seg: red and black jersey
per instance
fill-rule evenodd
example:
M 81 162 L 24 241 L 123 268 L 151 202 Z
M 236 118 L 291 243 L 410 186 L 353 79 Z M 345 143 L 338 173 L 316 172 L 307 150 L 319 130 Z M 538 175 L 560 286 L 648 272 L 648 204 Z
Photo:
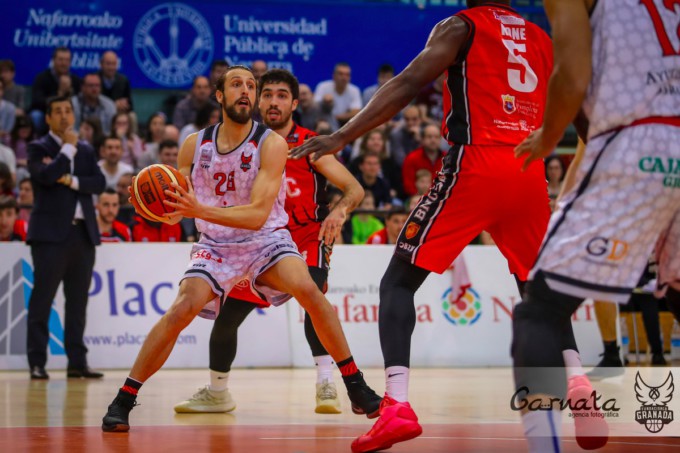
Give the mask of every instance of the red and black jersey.
M 289 217 L 288 227 L 292 228 L 312 222 L 322 222 L 328 214 L 328 207 L 326 189 L 327 182 L 325 177 L 314 169 L 309 158 L 297 160 L 289 159 L 286 164 L 286 195 L 285 210 Z M 294 123 L 286 139 L 289 149 L 299 146 L 307 139 L 318 134 Z
M 106 243 L 131 242 L 131 233 L 130 228 L 121 222 L 114 220 L 112 227 L 110 232 L 100 232 L 100 239 L 102 243 Z
M 0 237 L 0 242 L 22 241 L 26 241 L 27 227 L 27 223 L 25 220 L 17 219 L 14 223 L 12 231 L 8 237 Z
M 158 222 L 152 222 L 145 219 L 138 215 L 134 215 L 134 223 L 132 227 L 132 237 L 134 242 L 180 242 L 183 240 L 181 227 L 180 223 L 172 225 Z
M 447 75 L 444 85 L 444 116 L 441 134 L 452 144 L 473 145 L 516 146 L 531 132 L 542 124 L 549 77 L 552 71 L 553 61 L 551 40 L 545 32 L 534 24 L 524 19 L 508 6 L 492 4 L 463 10 L 456 15 L 468 25 L 469 35 L 456 63 L 447 69 Z

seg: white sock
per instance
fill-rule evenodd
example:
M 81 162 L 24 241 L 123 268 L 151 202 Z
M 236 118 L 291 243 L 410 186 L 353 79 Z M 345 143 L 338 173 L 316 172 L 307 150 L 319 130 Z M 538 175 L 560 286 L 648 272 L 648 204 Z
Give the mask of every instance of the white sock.
M 317 375 L 317 384 L 321 384 L 326 380 L 329 382 L 333 382 L 333 369 L 334 361 L 330 355 L 325 355 L 321 356 L 313 356 L 316 365 Z
M 557 453 L 561 452 L 561 442 L 560 438 L 561 430 L 561 412 L 557 410 L 538 410 L 528 412 L 522 416 L 522 423 L 524 427 L 524 432 L 529 448 L 529 453 Z
M 213 391 L 222 391 L 226 390 L 228 386 L 228 382 L 229 372 L 221 372 L 210 370 L 210 382 L 209 389 Z
M 567 373 L 567 379 L 571 378 L 575 376 L 580 376 L 585 375 L 585 371 L 583 370 L 580 355 L 577 351 L 568 349 L 569 350 L 563 350 L 562 353 Z
M 393 366 L 385 368 L 386 386 L 386 394 L 388 395 L 398 402 L 408 402 L 409 367 L 397 366 Z

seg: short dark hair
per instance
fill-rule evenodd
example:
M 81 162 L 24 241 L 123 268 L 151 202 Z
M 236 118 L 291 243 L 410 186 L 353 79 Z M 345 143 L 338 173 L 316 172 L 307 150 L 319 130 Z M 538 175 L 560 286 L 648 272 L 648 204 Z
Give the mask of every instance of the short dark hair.
M 178 147 L 179 146 L 177 142 L 173 140 L 167 139 L 165 139 L 160 142 L 158 146 L 158 151 L 159 155 L 161 153 L 163 149 L 168 148 Z
M 394 74 L 395 71 L 393 66 L 391 64 L 385 63 L 379 66 L 378 72 L 379 74 L 390 73 Z
M 344 61 L 339 61 L 341 62 L 337 62 L 334 67 L 334 71 L 338 69 L 338 67 L 347 67 L 351 69 L 351 67 L 348 62 Z
M 248 67 L 243 65 L 236 65 L 232 66 L 229 66 L 225 72 L 221 75 L 216 84 L 216 89 L 223 92 L 227 76 L 231 71 L 239 69 L 247 71 L 253 74 L 252 70 Z
M 8 209 L 13 209 L 16 213 L 18 210 L 18 205 L 17 201 L 14 197 L 6 195 L 2 196 L 0 196 L 0 211 Z
M 31 181 L 30 177 L 26 176 L 19 181 L 18 185 L 20 186 L 22 184 L 27 183 L 25 182 L 31 183 Z
M 99 146 L 100 148 L 104 147 L 109 140 L 116 140 L 122 143 L 122 142 L 121 138 L 115 135 L 108 135 L 103 138 Z
M 52 54 L 52 59 L 54 59 L 59 52 L 66 52 L 71 53 L 71 51 L 68 47 L 62 46 L 60 46 L 55 48 Z
M 116 195 L 117 197 L 118 193 L 118 192 L 111 187 L 106 187 L 102 193 L 103 194 Z
M 52 113 L 52 108 L 53 104 L 61 102 L 67 102 L 73 107 L 72 101 L 70 96 L 66 95 L 62 95 L 60 96 L 53 96 L 48 98 L 46 102 L 47 105 L 46 110 L 46 114 L 49 115 Z
M 395 215 L 400 214 L 407 215 L 405 214 L 409 214 L 403 206 L 393 206 L 385 215 L 385 219 L 388 220 Z
M 211 63 L 210 70 L 210 71 L 214 70 L 216 67 L 221 66 L 226 66 L 227 68 L 229 67 L 229 63 L 225 60 L 215 60 Z
M 263 87 L 268 84 L 285 83 L 290 88 L 293 100 L 297 100 L 299 97 L 299 83 L 297 78 L 288 70 L 275 68 L 267 71 L 261 76 L 258 91 L 258 96 L 261 92 Z
M 15 65 L 13 61 L 9 59 L 3 59 L 5 60 L 0 60 L 0 71 L 5 70 L 9 70 L 13 72 L 16 72 L 15 67 Z
M 87 77 L 97 77 L 101 83 L 102 79 L 102 78 L 100 74 L 96 72 L 92 72 L 84 75 L 82 79 L 83 81 L 84 82 Z

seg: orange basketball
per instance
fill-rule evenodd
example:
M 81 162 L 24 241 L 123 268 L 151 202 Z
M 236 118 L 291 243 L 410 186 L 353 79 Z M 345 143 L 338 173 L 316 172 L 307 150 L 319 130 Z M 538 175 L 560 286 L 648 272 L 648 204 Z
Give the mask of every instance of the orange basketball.
M 164 204 L 163 200 L 167 199 L 175 201 L 164 193 L 165 190 L 174 190 L 171 184 L 175 183 L 186 189 L 188 188 L 185 177 L 177 170 L 171 166 L 159 164 L 155 164 L 147 167 L 140 171 L 136 177 L 132 186 L 132 193 L 136 207 L 144 217 L 154 221 L 162 222 L 166 220 L 163 215 L 174 211 L 174 209 Z

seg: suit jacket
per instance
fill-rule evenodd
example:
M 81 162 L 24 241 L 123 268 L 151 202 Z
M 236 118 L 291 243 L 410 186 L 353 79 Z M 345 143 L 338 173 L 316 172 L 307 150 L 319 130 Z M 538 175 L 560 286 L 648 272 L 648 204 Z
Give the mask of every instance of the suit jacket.
M 104 74 L 99 70 L 99 74 L 102 79 L 102 94 L 115 101 L 121 98 L 127 98 L 131 109 L 133 109 L 131 87 L 130 82 L 126 76 L 118 72 L 115 74 L 113 83 L 110 88 L 107 88 L 104 82 Z
M 46 102 L 48 98 L 57 94 L 59 85 L 58 81 L 50 69 L 41 72 L 35 77 L 32 88 L 32 100 L 30 110 L 39 110 L 44 112 L 47 106 Z M 80 91 L 81 81 L 79 77 L 74 74 L 70 74 L 72 89 L 72 95 L 77 95 Z
M 105 187 L 105 179 L 98 165 L 94 150 L 90 145 L 84 142 L 78 142 L 74 162 L 73 176 L 78 176 L 79 187 L 77 191 L 56 182 L 61 176 L 71 172 L 71 162 L 65 154 L 60 152 L 61 147 L 49 134 L 28 144 L 28 165 L 34 192 L 34 204 L 28 228 L 27 243 L 36 242 L 61 242 L 66 240 L 70 230 L 78 201 L 81 205 L 89 237 L 94 245 L 100 244 L 100 238 L 92 195 L 102 193 Z M 54 160 L 48 164 L 42 163 L 45 156 Z

